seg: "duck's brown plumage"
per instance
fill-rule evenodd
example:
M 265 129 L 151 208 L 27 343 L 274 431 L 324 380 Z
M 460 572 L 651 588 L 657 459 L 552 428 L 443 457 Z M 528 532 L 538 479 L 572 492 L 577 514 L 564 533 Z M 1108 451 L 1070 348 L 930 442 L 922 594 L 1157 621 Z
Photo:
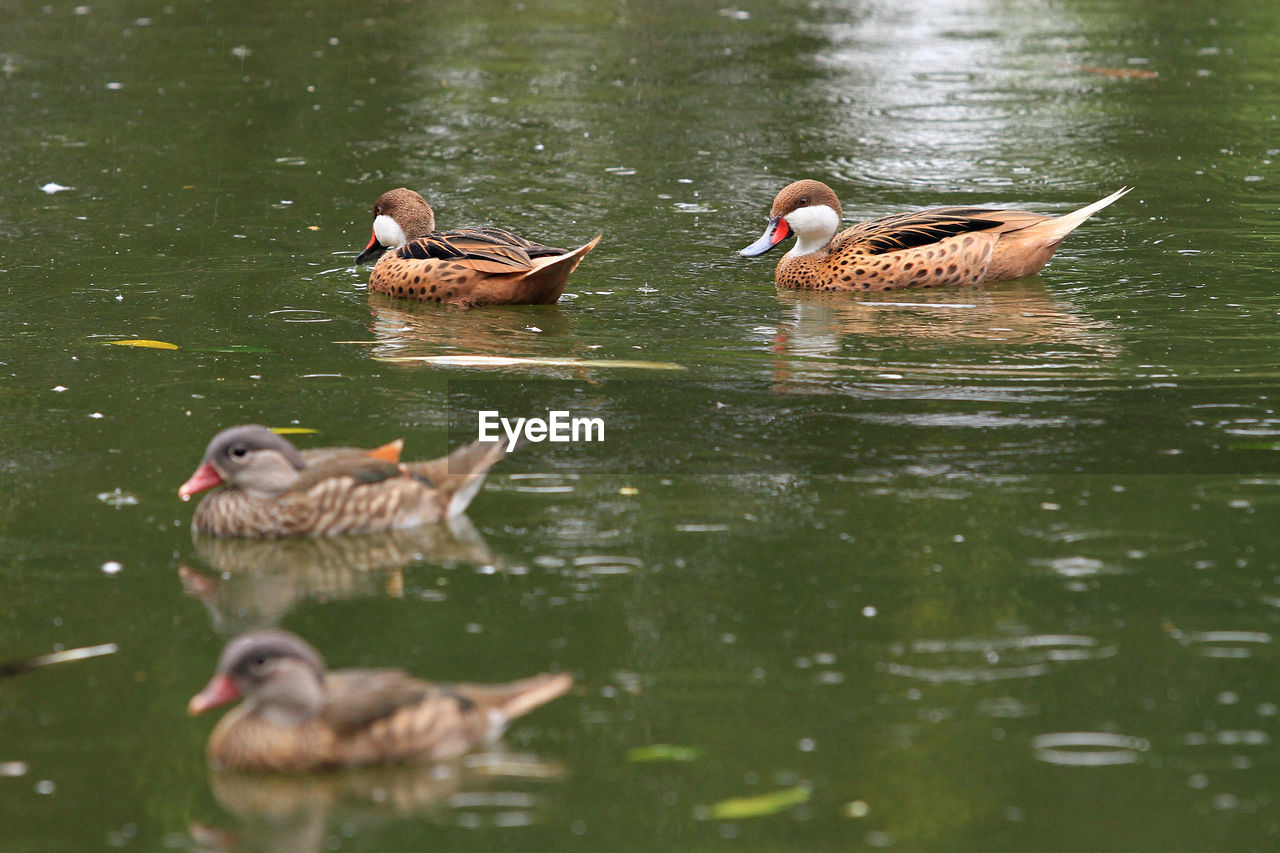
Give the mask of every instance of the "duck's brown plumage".
M 774 275 L 779 288 L 793 289 L 870 291 L 903 288 L 965 285 L 1018 278 L 1034 274 L 1046 264 L 1066 236 L 1084 220 L 1128 192 L 1128 188 L 1059 218 L 1024 211 L 965 207 L 946 207 L 893 215 L 853 225 L 838 234 L 841 210 L 835 191 L 821 182 L 803 179 L 783 188 L 775 199 L 765 233 L 756 243 L 740 252 L 747 257 L 765 253 L 794 233 L 798 244 L 779 261 Z
M 569 674 L 544 674 L 500 685 L 435 684 L 392 669 L 352 669 L 327 672 L 321 655 L 298 636 L 277 629 L 243 634 L 226 644 L 211 682 L 189 702 L 188 710 L 195 714 L 242 697 L 246 700 L 220 720 L 209 739 L 208 752 L 211 764 L 219 770 L 305 772 L 335 767 L 398 763 L 408 761 L 445 761 L 498 739 L 508 722 L 565 693 L 573 684 Z
M 375 532 L 439 521 L 462 513 L 482 484 L 487 470 L 506 455 L 503 442 L 477 442 L 457 448 L 446 457 L 422 462 L 399 462 L 400 441 L 372 450 L 333 448 L 298 451 L 289 441 L 259 425 L 247 425 L 224 430 L 211 440 L 200 466 L 178 492 L 183 499 L 213 486 L 224 486 L 203 499 L 193 516 L 193 528 L 200 534 L 257 538 Z
M 598 243 L 600 236 L 572 251 L 535 243 L 506 230 L 490 226 L 436 232 L 433 210 L 421 195 L 403 187 L 384 193 L 375 204 L 373 236 L 357 263 L 378 258 L 369 280 L 370 290 L 398 297 L 470 307 L 506 304 L 552 304 L 561 297 L 569 276 L 584 257 Z

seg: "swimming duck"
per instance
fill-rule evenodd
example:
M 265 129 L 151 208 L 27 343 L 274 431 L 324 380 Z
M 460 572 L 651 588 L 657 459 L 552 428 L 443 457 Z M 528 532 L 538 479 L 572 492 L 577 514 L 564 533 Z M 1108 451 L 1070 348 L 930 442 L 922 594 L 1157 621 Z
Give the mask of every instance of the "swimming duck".
M 489 226 L 436 232 L 433 209 L 420 194 L 404 187 L 385 192 L 374 205 L 373 233 L 369 244 L 356 260 L 357 265 L 377 259 L 369 280 L 369 290 L 394 296 L 467 307 L 516 304 L 553 304 L 561 297 L 568 277 L 583 258 L 600 241 L 600 235 L 573 251 L 536 244 L 505 230 Z
M 504 442 L 476 442 L 459 447 L 442 459 L 400 463 L 401 440 L 372 450 L 342 447 L 299 451 L 291 442 L 262 425 L 246 425 L 224 429 L 212 439 L 198 468 L 178 491 L 183 500 L 214 486 L 225 486 L 206 497 L 195 510 L 192 525 L 197 533 L 256 538 L 374 532 L 440 521 L 462 513 L 480 488 L 488 469 L 507 454 Z
M 759 240 L 739 252 L 748 257 L 763 255 L 794 233 L 797 244 L 779 260 L 774 277 L 779 288 L 837 291 L 863 291 L 973 284 L 1018 278 L 1034 274 L 1047 263 L 1066 236 L 1090 216 L 1119 199 L 1132 188 L 1124 188 L 1096 202 L 1057 218 L 1023 211 L 964 207 L 946 207 L 899 214 L 859 223 L 839 233 L 842 209 L 834 190 L 817 180 L 801 180 L 784 187 L 774 200 L 766 230 Z
M 234 638 L 223 649 L 213 678 L 187 705 L 192 716 L 243 697 L 245 701 L 222 718 L 211 733 L 207 750 L 211 765 L 218 770 L 293 772 L 416 761 L 429 762 L 445 761 L 498 740 L 508 722 L 565 693 L 573 685 L 570 674 L 545 674 L 498 685 L 435 684 L 394 669 L 351 669 L 327 671 L 323 658 L 312 646 L 293 633 L 273 629 L 247 633 Z

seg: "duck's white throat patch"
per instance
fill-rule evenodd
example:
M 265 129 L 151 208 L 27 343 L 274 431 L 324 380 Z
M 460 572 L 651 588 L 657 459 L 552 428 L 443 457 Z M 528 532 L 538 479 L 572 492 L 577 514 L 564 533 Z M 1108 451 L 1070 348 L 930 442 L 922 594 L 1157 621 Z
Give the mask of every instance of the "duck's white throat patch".
M 380 244 L 389 248 L 397 248 L 407 243 L 407 238 L 401 226 L 392 218 L 383 214 L 375 217 L 373 224 L 373 232 Z
M 835 234 L 840 224 L 840 217 L 832 207 L 825 205 L 815 205 L 798 208 L 784 217 L 796 236 L 796 244 L 788 254 L 793 255 L 805 255 L 814 253 L 824 248 Z

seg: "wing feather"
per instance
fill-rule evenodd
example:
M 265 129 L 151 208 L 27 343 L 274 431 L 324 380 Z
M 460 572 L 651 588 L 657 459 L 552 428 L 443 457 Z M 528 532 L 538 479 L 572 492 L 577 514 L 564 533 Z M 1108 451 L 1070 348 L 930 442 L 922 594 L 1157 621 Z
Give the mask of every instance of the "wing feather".
M 890 216 L 854 225 L 841 235 L 843 242 L 850 242 L 863 248 L 866 254 L 879 254 L 931 244 L 961 234 L 1000 228 L 1005 223 L 995 216 L 1004 212 L 977 208 L 935 208 L 934 209 Z
M 323 712 L 323 720 L 341 735 L 349 735 L 359 731 L 406 708 L 418 705 L 433 693 L 442 692 L 434 684 L 412 677 L 400 670 L 383 669 L 379 670 L 346 670 L 329 673 L 326 677 L 326 689 L 331 697 Z
M 542 257 L 564 254 L 566 250 L 534 243 L 503 229 L 491 227 L 482 227 L 433 233 L 408 242 L 395 253 L 401 258 L 422 260 L 431 259 L 449 261 L 483 272 L 502 273 L 526 271 L 532 268 L 532 259 Z

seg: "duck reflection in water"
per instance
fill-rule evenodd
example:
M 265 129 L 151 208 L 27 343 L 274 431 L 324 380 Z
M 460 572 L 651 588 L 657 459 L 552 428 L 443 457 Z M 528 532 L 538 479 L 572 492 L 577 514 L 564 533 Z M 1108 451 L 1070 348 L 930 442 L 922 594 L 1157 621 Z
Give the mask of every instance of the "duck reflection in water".
M 568 334 L 571 328 L 569 320 L 559 306 L 518 307 L 500 307 L 481 312 L 442 312 L 435 306 L 420 305 L 372 293 L 369 297 L 374 341 L 370 355 L 381 358 L 412 358 L 424 356 L 457 355 L 549 357 L 573 357 L 581 354 Z
M 472 754 L 452 763 L 371 768 L 307 776 L 261 775 L 210 771 L 209 784 L 219 806 L 233 817 L 236 825 L 231 829 L 194 821 L 187 827 L 197 849 L 209 851 L 260 851 L 264 853 L 309 853 L 328 849 L 327 843 L 337 831 L 371 834 L 400 822 L 417 821 L 471 827 L 487 825 L 526 825 L 539 822 L 539 813 L 547 807 L 541 788 L 564 777 L 564 767 L 528 754 L 499 750 Z
M 986 351 L 1003 352 L 1002 347 L 1016 347 L 1019 373 L 1039 361 L 1065 366 L 1095 367 L 1099 360 L 1115 358 L 1123 352 L 1108 323 L 1093 318 L 1052 296 L 1037 277 L 993 287 L 866 294 L 779 293 L 788 317 L 779 325 L 771 348 L 779 355 L 811 359 L 841 356 L 846 344 L 861 344 L 870 349 L 908 351 L 919 358 L 895 357 L 891 351 L 868 367 L 877 371 L 921 367 L 943 371 L 970 368 L 970 360 L 948 366 L 929 358 L 930 351 L 946 359 Z M 779 362 L 774 377 L 780 381 L 803 378 L 802 372 L 825 373 L 822 362 Z M 859 365 L 843 359 L 838 365 L 842 372 Z M 998 363 L 980 365 L 984 370 L 1001 371 Z
M 193 534 L 193 541 L 200 559 L 219 574 L 215 577 L 181 565 L 178 571 L 186 592 L 200 600 L 208 612 L 214 631 L 224 635 L 277 625 L 292 608 L 307 600 L 326 601 L 378 596 L 401 597 L 404 593 L 403 568 L 413 564 L 495 566 L 498 562 L 473 524 L 463 515 L 442 522 L 408 529 L 352 536 L 259 540 L 232 539 Z

